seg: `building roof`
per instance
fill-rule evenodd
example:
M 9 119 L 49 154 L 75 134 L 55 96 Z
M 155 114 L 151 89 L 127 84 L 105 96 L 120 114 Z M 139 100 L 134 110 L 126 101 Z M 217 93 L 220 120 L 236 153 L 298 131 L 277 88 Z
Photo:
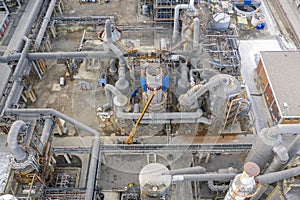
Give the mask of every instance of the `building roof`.
M 300 76 L 300 51 L 265 51 L 261 53 L 261 58 L 266 70 L 267 75 L 276 101 L 282 116 L 300 116 L 300 84 L 299 80 Z

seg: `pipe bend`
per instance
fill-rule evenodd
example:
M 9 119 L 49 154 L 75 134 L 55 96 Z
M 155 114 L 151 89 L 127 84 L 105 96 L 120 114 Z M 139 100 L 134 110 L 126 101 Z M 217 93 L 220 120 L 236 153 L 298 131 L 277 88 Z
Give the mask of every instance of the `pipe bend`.
M 112 94 L 114 94 L 117 98 L 118 102 L 122 102 L 124 101 L 126 97 L 114 86 L 110 84 L 106 84 L 106 86 L 104 87 L 106 95 L 107 103 L 106 105 L 105 103 L 104 109 L 110 109 L 113 105 L 113 98 Z
M 18 120 L 14 122 L 9 131 L 9 133 L 7 139 L 9 150 L 17 161 L 21 161 L 25 160 L 26 156 L 27 156 L 25 151 L 19 146 L 18 142 L 18 138 L 19 132 L 24 130 L 26 128 L 26 124 L 25 122 L 21 120 Z

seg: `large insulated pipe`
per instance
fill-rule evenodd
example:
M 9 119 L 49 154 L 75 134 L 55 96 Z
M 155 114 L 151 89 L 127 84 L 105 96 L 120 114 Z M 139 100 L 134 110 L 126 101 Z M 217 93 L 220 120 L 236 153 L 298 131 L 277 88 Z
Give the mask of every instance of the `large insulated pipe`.
M 258 135 L 256 140 L 252 147 L 252 148 L 247 157 L 245 161 L 246 162 L 250 161 L 253 162 L 257 163 L 260 168 L 263 169 L 266 163 L 270 163 L 271 160 L 273 156 L 273 148 L 276 146 L 280 145 L 282 140 L 281 134 L 299 134 L 300 132 L 300 125 L 298 124 L 294 124 L 292 125 L 279 125 L 268 128 L 263 129 Z
M 272 162 L 267 169 L 265 173 L 265 174 L 273 172 L 282 170 L 288 161 L 290 161 L 296 155 L 300 148 L 300 135 L 296 135 L 298 136 L 293 140 L 292 144 L 288 147 L 287 153 L 285 147 L 281 147 L 281 148 L 277 150 L 278 147 L 276 147 L 275 146 L 274 151 L 276 154 L 274 157 Z M 262 185 L 261 189 L 260 190 L 255 196 L 250 199 L 252 200 L 257 200 L 261 199 L 261 197 L 269 187 L 268 185 Z M 281 146 L 280 144 L 279 147 Z
M 26 128 L 26 124 L 24 121 L 18 120 L 14 122 L 9 131 L 7 140 L 8 144 L 9 150 L 17 161 L 24 161 L 26 157 L 26 152 L 19 146 L 18 141 L 18 136 L 20 131 L 24 131 Z
M 280 145 L 275 147 L 274 146 L 273 150 L 275 154 L 275 155 L 272 162 L 270 164 L 265 172 L 265 174 L 275 172 L 281 170 L 285 165 L 288 162 L 289 158 L 288 152 L 287 149 L 282 145 Z
M 100 134 L 99 132 L 80 122 L 61 113 L 60 112 L 53 109 L 6 109 L 6 114 L 30 115 L 34 115 L 38 116 L 43 115 L 50 115 L 55 116 L 62 119 L 71 124 L 82 130 L 83 130 L 95 136 L 95 138 L 91 153 L 90 165 L 89 166 L 88 176 L 85 199 L 88 200 L 94 199 L 94 195 L 97 172 L 100 147 Z
M 180 55 L 176 55 L 174 56 L 178 57 L 180 69 L 180 75 L 181 75 L 179 80 L 178 81 L 177 85 L 176 90 L 177 95 L 180 95 L 186 93 L 189 86 L 188 77 L 188 72 L 187 61 L 185 57 Z
M 180 5 L 176 5 L 175 9 L 174 20 L 173 37 L 173 41 L 176 42 L 178 37 L 179 22 L 179 18 L 180 10 L 184 9 L 188 9 L 195 10 L 195 9 L 194 5 L 184 4 L 178 4 Z
M 186 107 L 190 107 L 194 104 L 195 104 L 198 98 L 200 97 L 211 88 L 215 87 L 219 85 L 226 84 L 227 80 L 227 78 L 222 75 L 217 75 L 212 78 L 204 85 L 196 85 L 191 88 L 186 94 L 180 96 L 179 99 L 180 104 Z
M 53 12 L 54 8 L 55 8 L 56 0 L 51 0 L 50 5 L 49 3 L 48 9 L 44 18 L 42 24 L 40 28 L 37 36 L 35 42 L 35 47 L 38 48 L 39 48 L 40 45 L 45 32 Z
M 193 34 L 193 51 L 197 51 L 199 46 L 200 34 L 200 20 L 197 16 L 197 18 L 194 18 L 193 21 L 194 25 Z
M 51 134 L 53 123 L 54 125 L 53 120 L 54 119 L 48 118 L 46 120 L 45 118 L 44 126 L 42 132 L 41 139 L 40 139 L 43 146 L 45 149 L 46 144 L 48 141 Z
M 285 170 L 262 175 L 256 177 L 256 180 L 261 184 L 270 184 L 281 180 L 286 179 L 291 177 L 300 175 L 300 166 L 299 166 Z
M 148 120 L 176 120 L 174 119 L 183 120 L 187 119 L 185 120 L 197 119 L 201 117 L 202 116 L 202 112 L 199 108 L 197 111 L 193 112 L 172 112 L 154 113 L 155 112 L 149 113 L 145 113 L 143 119 Z M 141 114 L 142 113 L 130 113 L 124 112 L 120 109 L 117 109 L 116 118 L 119 119 L 138 119 Z
M 102 51 L 83 51 L 79 52 L 45 52 L 33 53 L 29 53 L 27 54 L 27 58 L 31 60 L 42 59 L 61 59 L 80 58 L 116 58 L 116 57 L 113 53 Z
M 119 67 L 118 74 L 119 76 L 118 80 L 115 85 L 121 92 L 123 94 L 127 96 L 130 95 L 130 90 L 129 83 L 126 79 L 126 64 L 127 66 L 126 60 L 123 53 L 118 47 L 113 44 L 112 39 L 112 24 L 110 20 L 108 19 L 105 24 L 106 36 L 107 42 L 106 44 L 109 49 L 116 55 L 119 60 Z
M 106 96 L 107 104 L 104 105 L 106 106 L 103 106 L 105 110 L 109 109 L 113 107 L 113 98 L 112 94 L 114 94 L 117 98 L 117 102 L 118 102 L 123 105 L 124 103 L 124 106 L 127 102 L 127 100 L 126 96 L 125 96 L 114 86 L 110 84 L 106 84 L 105 88 L 104 86 Z
M 172 181 L 177 182 L 190 181 L 188 182 L 195 181 L 207 181 L 211 180 L 218 181 L 226 181 L 231 180 L 237 175 L 234 173 L 227 173 L 223 174 L 219 173 L 208 173 L 204 174 L 192 174 L 180 175 L 176 175 L 172 176 Z
M 33 0 L 29 1 L 26 8 L 25 7 L 26 13 L 30 12 L 29 13 L 28 17 L 24 18 L 24 24 L 21 25 L 23 26 L 18 26 L 12 37 L 14 41 L 15 45 L 13 45 L 13 49 L 7 49 L 9 50 L 5 52 L 5 55 L 7 55 L 11 53 L 11 51 L 20 51 L 22 48 L 24 44 L 24 42 L 22 39 L 23 36 L 28 36 L 34 22 L 35 22 L 36 18 L 39 13 L 38 11 L 41 9 L 41 5 L 42 6 L 44 1 L 40 0 Z M 23 22 L 21 18 L 20 24 L 21 23 Z
M 195 166 L 197 167 L 192 167 L 186 168 L 176 169 L 168 171 L 162 173 L 162 175 L 175 175 L 192 174 L 201 174 L 206 173 L 206 169 L 205 168 L 200 166 Z
M 17 103 L 14 101 L 18 101 L 19 97 L 16 97 L 17 92 L 22 91 L 24 86 L 21 84 L 20 83 L 22 80 L 23 72 L 26 61 L 27 60 L 26 55 L 29 51 L 30 50 L 31 40 L 25 37 L 23 39 L 27 40 L 26 41 L 26 43 L 22 51 L 22 53 L 14 72 L 13 76 L 15 79 L 11 90 L 6 100 L 4 108 L 11 108 L 13 104 Z

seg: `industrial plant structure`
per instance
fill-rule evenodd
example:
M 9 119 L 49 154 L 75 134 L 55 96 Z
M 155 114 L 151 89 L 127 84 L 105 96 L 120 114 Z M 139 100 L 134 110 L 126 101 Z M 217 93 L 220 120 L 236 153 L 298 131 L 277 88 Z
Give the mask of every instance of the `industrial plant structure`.
M 299 43 L 296 22 L 291 20 L 299 17 L 297 7 L 285 16 L 279 0 L 266 2 L 258 0 L 219 0 L 191 1 L 147 0 L 143 1 L 129 0 L 92 1 L 52 0 L 11 0 L 1 1 L 0 60 L 0 161 L 0 200 L 17 199 L 57 199 L 144 200 L 253 199 L 299 199 L 300 171 L 299 76 Z M 297 2 L 287 2 L 288 6 L 293 7 Z

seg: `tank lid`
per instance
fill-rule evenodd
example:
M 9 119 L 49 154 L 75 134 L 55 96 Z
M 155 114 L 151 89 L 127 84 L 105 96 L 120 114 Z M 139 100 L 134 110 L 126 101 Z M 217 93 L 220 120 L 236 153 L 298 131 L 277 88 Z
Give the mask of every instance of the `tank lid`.
M 253 177 L 259 175 L 260 171 L 260 169 L 258 165 L 256 163 L 252 162 L 247 162 L 244 166 L 244 171 L 251 177 Z

